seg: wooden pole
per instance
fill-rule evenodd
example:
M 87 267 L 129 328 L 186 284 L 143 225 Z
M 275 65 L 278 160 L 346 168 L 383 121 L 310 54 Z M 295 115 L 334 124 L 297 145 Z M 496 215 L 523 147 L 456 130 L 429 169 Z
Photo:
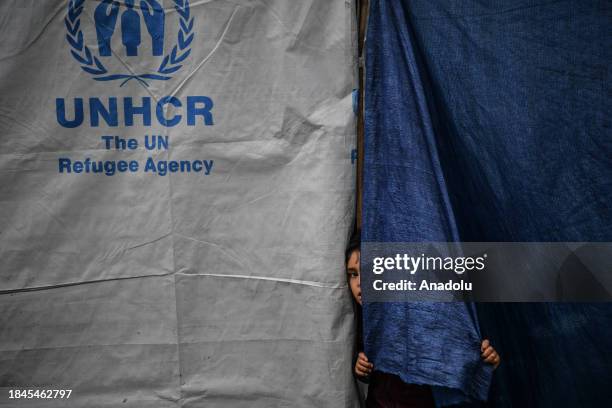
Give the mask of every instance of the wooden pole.
M 364 91 L 365 81 L 364 74 L 365 70 L 364 61 L 364 47 L 366 27 L 369 5 L 369 0 L 362 0 L 358 2 L 358 17 L 359 21 L 358 38 L 358 45 L 359 67 L 358 71 L 359 79 L 359 98 L 357 120 L 357 169 L 356 180 L 357 184 L 356 189 L 356 227 L 361 229 L 362 221 L 362 202 L 363 180 L 364 141 Z

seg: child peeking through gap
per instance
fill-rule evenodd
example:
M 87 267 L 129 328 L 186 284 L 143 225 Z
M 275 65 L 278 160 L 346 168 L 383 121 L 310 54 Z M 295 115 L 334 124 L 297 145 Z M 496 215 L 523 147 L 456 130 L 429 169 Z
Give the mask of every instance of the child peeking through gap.
M 348 283 L 354 300 L 356 304 L 356 313 L 358 320 L 356 347 L 359 352 L 354 367 L 354 372 L 358 379 L 369 383 L 366 405 L 367 408 L 382 407 L 436 407 L 430 385 L 425 385 L 404 383 L 398 376 L 378 371 L 368 359 L 363 350 L 361 306 L 362 302 L 360 283 L 360 231 L 356 230 L 351 237 L 346 253 L 346 267 Z M 500 357 L 488 340 L 484 339 L 481 344 L 481 356 L 484 362 L 493 365 L 495 369 L 500 363 Z

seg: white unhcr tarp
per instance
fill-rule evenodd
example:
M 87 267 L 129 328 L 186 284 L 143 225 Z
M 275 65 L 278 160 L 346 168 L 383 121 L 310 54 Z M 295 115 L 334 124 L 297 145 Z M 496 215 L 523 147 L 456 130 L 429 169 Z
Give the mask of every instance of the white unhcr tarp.
M 353 216 L 354 169 L 350 152 L 355 143 L 351 96 L 353 84 L 352 3 L 341 0 L 204 1 L 200 0 L 2 0 L 0 10 L 0 407 L 347 407 L 356 405 L 352 375 L 353 314 L 343 269 L 343 249 Z M 72 389 L 70 399 L 9 399 L 23 389 Z

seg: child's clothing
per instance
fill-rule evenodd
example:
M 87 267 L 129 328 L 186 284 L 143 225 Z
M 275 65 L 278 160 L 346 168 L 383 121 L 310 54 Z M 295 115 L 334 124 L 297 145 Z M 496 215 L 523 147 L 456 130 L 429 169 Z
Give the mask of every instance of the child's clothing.
M 408 384 L 403 382 L 398 376 L 377 371 L 374 371 L 371 376 L 366 403 L 366 408 L 434 408 L 435 404 L 431 388 L 426 385 Z

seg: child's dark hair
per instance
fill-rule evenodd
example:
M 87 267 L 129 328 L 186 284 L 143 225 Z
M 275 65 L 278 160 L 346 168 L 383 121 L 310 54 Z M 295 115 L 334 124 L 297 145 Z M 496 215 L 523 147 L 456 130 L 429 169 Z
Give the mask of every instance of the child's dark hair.
M 358 250 L 360 250 L 360 239 L 361 233 L 360 229 L 356 228 L 355 228 L 352 233 L 347 246 L 345 254 L 345 263 L 347 263 L 353 251 Z

